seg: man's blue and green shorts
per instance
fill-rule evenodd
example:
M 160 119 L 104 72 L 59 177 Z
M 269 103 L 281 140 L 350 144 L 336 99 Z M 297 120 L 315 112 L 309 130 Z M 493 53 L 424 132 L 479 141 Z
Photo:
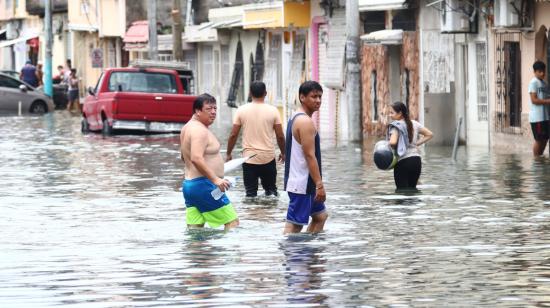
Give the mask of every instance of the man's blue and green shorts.
M 182 181 L 182 191 L 186 206 L 186 223 L 189 225 L 201 225 L 207 222 L 210 227 L 215 228 L 233 221 L 237 219 L 237 215 L 230 201 L 224 193 L 220 199 L 216 200 L 212 197 L 211 192 L 218 187 L 205 177 L 201 177 Z

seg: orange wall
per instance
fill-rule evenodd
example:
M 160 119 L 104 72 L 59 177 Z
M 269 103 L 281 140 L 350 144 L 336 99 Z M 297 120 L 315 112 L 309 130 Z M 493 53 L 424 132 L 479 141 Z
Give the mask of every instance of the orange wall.
M 288 2 L 284 4 L 284 26 L 287 27 L 291 26 L 298 27 L 309 27 L 310 21 L 311 20 L 310 13 L 310 1 L 305 1 L 303 2 Z

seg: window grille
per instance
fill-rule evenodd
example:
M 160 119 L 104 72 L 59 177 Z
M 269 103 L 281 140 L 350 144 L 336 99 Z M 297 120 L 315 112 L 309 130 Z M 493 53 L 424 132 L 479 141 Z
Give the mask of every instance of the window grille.
M 485 43 L 476 43 L 476 61 L 478 75 L 477 82 L 477 111 L 478 121 L 488 121 L 488 100 L 487 77 L 487 54 L 486 47 Z
M 496 46 L 496 70 L 495 75 L 496 85 L 495 89 L 496 95 L 495 104 L 494 119 L 495 131 L 510 134 L 521 134 L 521 57 L 519 39 L 519 33 L 498 33 L 495 40 Z

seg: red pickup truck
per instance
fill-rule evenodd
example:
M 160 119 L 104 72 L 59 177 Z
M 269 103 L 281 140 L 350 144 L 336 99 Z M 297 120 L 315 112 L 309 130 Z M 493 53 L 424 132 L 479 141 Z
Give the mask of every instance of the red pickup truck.
M 100 131 L 105 135 L 111 134 L 116 130 L 139 130 L 149 132 L 179 132 L 184 124 L 189 121 L 193 113 L 192 106 L 196 96 L 186 94 L 183 84 L 188 82 L 188 76 L 180 76 L 176 70 L 152 68 L 109 68 L 103 72 L 95 88 L 90 88 L 83 104 L 81 129 L 83 133 L 90 131 Z

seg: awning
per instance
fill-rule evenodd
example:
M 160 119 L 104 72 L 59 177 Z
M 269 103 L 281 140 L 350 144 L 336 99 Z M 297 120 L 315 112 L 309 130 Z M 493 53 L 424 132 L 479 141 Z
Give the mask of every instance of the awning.
M 0 48 L 5 47 L 6 47 L 22 42 L 26 42 L 27 40 L 35 38 L 39 36 L 38 34 L 34 34 L 30 35 L 26 35 L 15 39 L 10 40 L 0 41 Z
M 239 6 L 228 7 L 218 8 L 214 8 L 209 10 L 208 15 L 208 20 L 213 23 L 214 23 L 213 28 L 222 28 L 241 27 L 244 13 L 244 6 L 243 5 Z
M 160 51 L 172 51 L 173 49 L 173 38 L 172 34 L 163 34 L 157 36 L 157 50 Z M 195 49 L 193 44 L 185 41 L 185 37 L 183 33 L 182 34 L 182 50 L 191 50 Z
M 80 31 L 95 32 L 99 30 L 98 26 L 89 24 L 81 24 L 69 23 L 68 26 L 68 30 L 73 31 Z
M 359 11 L 382 11 L 389 10 L 406 9 L 405 0 L 358 0 Z
M 369 44 L 395 45 L 402 44 L 403 36 L 403 30 L 400 29 L 396 30 L 384 30 L 372 32 L 368 34 L 361 36 L 361 40 L 366 43 Z
M 137 21 L 133 22 L 126 32 L 123 39 L 123 43 L 144 43 L 148 42 L 149 34 L 149 28 L 148 21 Z
M 185 26 L 185 33 L 184 40 L 187 42 L 214 42 L 218 41 L 218 31 L 213 27 L 215 23 L 208 22 L 197 25 Z
M 242 18 L 238 18 L 238 19 L 229 20 L 216 22 L 211 26 L 214 28 L 227 28 L 242 27 Z

